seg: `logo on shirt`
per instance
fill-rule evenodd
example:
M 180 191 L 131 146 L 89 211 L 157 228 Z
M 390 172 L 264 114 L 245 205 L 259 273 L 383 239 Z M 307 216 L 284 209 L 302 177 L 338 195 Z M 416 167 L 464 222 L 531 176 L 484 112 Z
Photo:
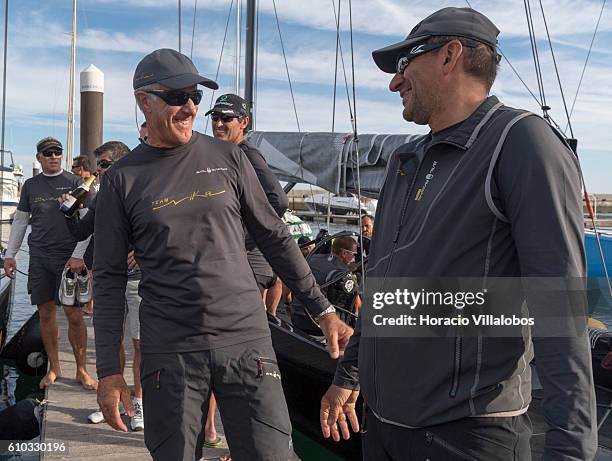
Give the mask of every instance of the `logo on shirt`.
M 414 201 L 419 201 L 421 200 L 426 189 L 431 180 L 434 178 L 434 173 L 436 169 L 437 165 L 437 161 L 434 161 L 432 164 L 430 169 L 428 173 L 425 177 L 425 181 L 423 185 L 418 189 L 417 189 Z
M 158 210 L 165 207 L 170 206 L 179 206 L 189 201 L 193 201 L 199 198 L 203 199 L 207 199 L 219 195 L 223 194 L 227 191 L 224 190 L 216 192 L 209 191 L 201 192 L 197 190 L 187 196 L 179 199 L 175 199 L 166 197 L 156 200 L 152 202 L 152 210 Z
M 42 197 L 38 196 L 40 197 L 33 197 L 31 200 L 33 204 L 40 203 L 42 203 L 52 201 L 57 201 L 57 197 Z
M 223 168 L 219 167 L 221 168 L 207 168 L 200 170 L 196 171 L 196 174 L 208 173 L 207 174 L 218 172 L 221 171 L 226 171 L 229 169 L 227 168 Z

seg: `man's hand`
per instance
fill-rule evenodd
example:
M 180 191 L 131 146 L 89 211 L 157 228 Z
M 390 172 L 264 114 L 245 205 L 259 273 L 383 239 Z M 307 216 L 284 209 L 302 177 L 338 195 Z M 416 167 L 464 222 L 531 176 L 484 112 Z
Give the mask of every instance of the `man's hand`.
M 68 200 L 68 199 L 71 195 L 67 193 L 65 194 L 63 194 L 59 197 L 57 199 L 60 205 L 66 201 Z M 84 206 L 84 204 L 82 202 L 79 206 L 79 208 L 83 208 Z
M 65 267 L 69 267 L 71 271 L 77 274 L 81 273 L 84 267 L 85 267 L 83 259 L 71 257 L 67 262 L 66 261 Z
M 7 277 L 11 278 L 11 279 L 15 277 L 15 275 L 17 267 L 15 258 L 11 257 L 7 257 L 4 261 L 4 271 Z
M 319 325 L 327 340 L 327 347 L 330 357 L 334 359 L 342 356 L 350 338 L 353 333 L 353 329 L 339 319 L 335 313 L 331 313 L 325 315 L 319 319 Z
M 134 252 L 135 251 L 130 251 L 128 254 L 127 261 L 129 271 L 130 270 L 139 271 L 139 267 L 135 259 Z
M 350 439 L 350 433 L 347 421 L 350 423 L 353 432 L 357 433 L 359 430 L 359 424 L 355 410 L 355 405 L 360 392 L 342 388 L 332 384 L 322 398 L 320 412 L 320 421 L 322 433 L 325 438 L 332 436 L 333 440 L 337 442 L 340 441 L 340 432 L 344 440 Z
M 106 421 L 110 426 L 119 431 L 128 432 L 127 428 L 120 416 L 118 408 L 119 401 L 121 401 L 128 415 L 133 417 L 133 409 L 129 389 L 122 375 L 114 374 L 103 378 L 99 380 L 97 392 L 97 400 Z

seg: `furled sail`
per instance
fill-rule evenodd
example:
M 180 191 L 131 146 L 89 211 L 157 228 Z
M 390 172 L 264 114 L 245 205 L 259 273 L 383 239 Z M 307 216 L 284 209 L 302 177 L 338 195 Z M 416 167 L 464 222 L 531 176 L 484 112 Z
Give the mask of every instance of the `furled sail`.
M 298 183 L 307 183 L 318 186 L 335 194 L 357 193 L 357 159 L 353 134 L 347 133 L 335 133 L 323 132 L 309 133 L 287 132 L 266 132 L 256 131 L 249 133 L 248 137 L 263 153 L 270 167 L 280 180 Z M 358 143 L 359 151 L 359 170 L 362 195 L 377 198 L 383 183 L 389 159 L 398 147 L 417 137 L 413 135 L 367 134 L 360 134 Z

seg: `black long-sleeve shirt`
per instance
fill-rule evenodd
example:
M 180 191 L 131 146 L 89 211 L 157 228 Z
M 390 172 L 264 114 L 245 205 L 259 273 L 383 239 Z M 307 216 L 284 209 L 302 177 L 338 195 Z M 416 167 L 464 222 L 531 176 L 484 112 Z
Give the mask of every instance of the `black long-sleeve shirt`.
M 288 199 L 278 180 L 269 168 L 261 151 L 251 141 L 245 140 L 239 144 L 239 145 L 252 165 L 268 201 L 279 217 L 282 217 L 288 207 Z M 245 240 L 248 261 L 254 273 L 259 275 L 272 276 L 273 272 L 270 266 L 252 238 L 247 234 Z
M 174 148 L 160 149 L 142 144 L 114 165 L 107 173 L 97 199 L 94 295 L 96 300 L 94 321 L 98 377 L 120 373 L 119 352 L 123 318 L 128 242 L 132 242 L 142 274 L 139 292 L 141 296 L 141 345 L 144 353 L 158 352 L 208 350 L 270 335 L 260 294 L 246 256 L 243 223 L 274 269 L 315 316 L 329 306 L 293 238 L 266 198 L 252 166 L 241 149 L 234 145 L 194 132 L 189 143 Z

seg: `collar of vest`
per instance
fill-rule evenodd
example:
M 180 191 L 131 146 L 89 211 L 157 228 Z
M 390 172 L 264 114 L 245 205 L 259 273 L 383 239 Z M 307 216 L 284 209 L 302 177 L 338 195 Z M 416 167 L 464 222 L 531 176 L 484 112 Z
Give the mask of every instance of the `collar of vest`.
M 494 96 L 489 96 L 471 115 L 458 126 L 447 133 L 441 133 L 441 136 L 436 136 L 433 144 L 444 143 L 452 144 L 466 150 L 470 148 L 477 138 L 481 129 L 494 113 L 503 104 Z

